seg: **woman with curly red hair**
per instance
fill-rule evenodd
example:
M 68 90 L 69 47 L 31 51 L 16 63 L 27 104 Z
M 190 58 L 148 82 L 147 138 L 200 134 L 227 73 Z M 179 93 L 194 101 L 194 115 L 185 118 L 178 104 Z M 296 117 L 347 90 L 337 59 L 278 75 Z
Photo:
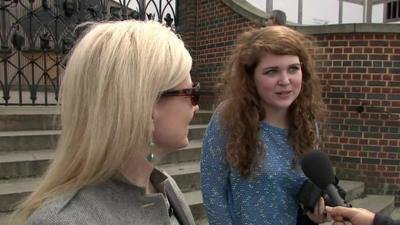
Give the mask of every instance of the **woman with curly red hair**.
M 284 26 L 271 26 L 245 32 L 239 36 L 224 75 L 223 93 L 221 102 L 209 124 L 204 138 L 201 165 L 201 185 L 205 207 L 207 211 L 210 225 L 225 224 L 257 224 L 294 225 L 298 223 L 298 196 L 300 188 L 306 179 L 299 165 L 300 156 L 316 148 L 318 136 L 317 125 L 322 117 L 323 104 L 319 79 L 314 69 L 314 62 L 310 54 L 311 43 L 305 35 Z M 324 203 L 322 198 L 313 211 L 308 213 L 309 218 L 316 223 L 324 222 Z

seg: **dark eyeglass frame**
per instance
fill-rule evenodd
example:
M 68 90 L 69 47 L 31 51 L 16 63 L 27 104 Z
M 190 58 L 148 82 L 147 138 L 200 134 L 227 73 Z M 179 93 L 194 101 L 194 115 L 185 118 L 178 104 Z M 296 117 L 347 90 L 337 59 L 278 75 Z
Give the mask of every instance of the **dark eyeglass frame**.
M 195 83 L 194 82 L 192 88 L 189 88 L 177 90 L 168 90 L 161 93 L 160 97 L 182 96 L 186 96 L 191 98 L 191 102 L 193 106 L 197 106 L 199 104 L 200 96 L 200 91 L 199 93 L 200 87 L 200 83 L 198 82 Z

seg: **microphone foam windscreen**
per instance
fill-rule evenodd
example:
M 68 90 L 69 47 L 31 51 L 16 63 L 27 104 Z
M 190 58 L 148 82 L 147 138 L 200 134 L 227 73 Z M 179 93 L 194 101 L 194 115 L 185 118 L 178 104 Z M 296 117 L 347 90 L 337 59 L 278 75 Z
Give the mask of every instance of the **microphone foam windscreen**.
M 335 178 L 332 167 L 331 163 L 327 155 L 320 151 L 313 151 L 308 153 L 303 157 L 301 165 L 304 173 L 311 181 L 321 189 L 325 189 L 327 185 L 335 183 Z

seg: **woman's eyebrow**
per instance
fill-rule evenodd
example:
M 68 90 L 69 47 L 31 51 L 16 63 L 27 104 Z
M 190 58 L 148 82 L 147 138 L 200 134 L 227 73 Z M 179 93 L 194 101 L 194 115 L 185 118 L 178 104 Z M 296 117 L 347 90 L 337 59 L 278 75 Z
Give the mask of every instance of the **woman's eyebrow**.
M 289 66 L 300 66 L 302 64 L 300 63 L 292 63 L 294 64 L 289 64 Z
M 263 70 L 272 69 L 278 69 L 282 67 L 278 66 L 266 66 L 268 67 L 264 67 Z M 302 64 L 300 63 L 291 63 L 293 64 L 288 64 L 287 67 L 294 66 L 299 66 Z
M 268 67 L 264 67 L 263 70 L 274 69 L 278 69 L 281 67 L 277 66 L 266 66 Z

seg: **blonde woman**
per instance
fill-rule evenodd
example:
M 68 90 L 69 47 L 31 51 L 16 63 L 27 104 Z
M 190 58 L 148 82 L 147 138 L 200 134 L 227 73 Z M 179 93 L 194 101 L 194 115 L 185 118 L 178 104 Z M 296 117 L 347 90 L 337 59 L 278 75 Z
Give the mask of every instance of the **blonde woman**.
M 198 85 L 193 85 L 190 75 L 192 60 L 182 41 L 170 30 L 155 22 L 122 21 L 93 24 L 75 47 L 68 61 L 62 85 L 61 106 L 62 130 L 54 160 L 37 188 L 19 207 L 13 218 L 12 224 L 48 225 L 53 224 L 61 225 L 138 224 L 187 224 L 194 225 L 193 217 L 179 189 L 170 176 L 156 169 L 154 165 L 166 155 L 188 144 L 188 125 L 198 108 Z

